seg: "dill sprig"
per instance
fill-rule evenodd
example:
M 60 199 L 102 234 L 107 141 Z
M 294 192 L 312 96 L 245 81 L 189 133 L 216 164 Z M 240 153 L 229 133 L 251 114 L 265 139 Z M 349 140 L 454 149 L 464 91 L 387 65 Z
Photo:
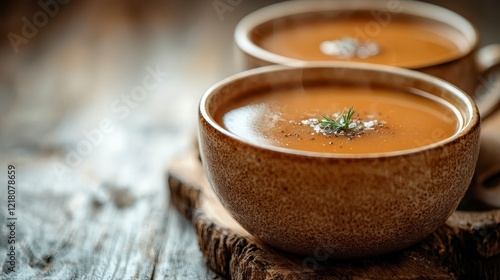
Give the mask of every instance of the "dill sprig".
M 334 119 L 328 116 L 323 115 L 323 119 L 318 120 L 318 122 L 320 126 L 320 128 L 334 132 L 344 131 L 347 132 L 357 127 L 357 125 L 356 124 L 352 122 L 352 116 L 354 115 L 355 111 L 353 107 L 350 107 L 347 112 L 348 113 L 341 112 L 336 119 Z

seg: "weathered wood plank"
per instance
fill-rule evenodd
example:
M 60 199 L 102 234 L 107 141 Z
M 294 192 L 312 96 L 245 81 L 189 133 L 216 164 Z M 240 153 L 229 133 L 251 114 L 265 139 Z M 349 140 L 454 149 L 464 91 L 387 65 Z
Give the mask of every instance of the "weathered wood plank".
M 5 274 L 5 260 L 7 251 L 6 204 L 4 188 L 0 188 L 0 279 L 211 279 L 217 277 L 208 267 L 199 248 L 192 224 L 169 206 L 168 192 L 164 189 L 164 168 L 176 155 L 190 147 L 192 134 L 196 127 L 196 109 L 200 95 L 212 84 L 237 70 L 233 62 L 232 32 L 238 20 L 251 11 L 276 1 L 271 0 L 243 1 L 232 10 L 224 12 L 222 21 L 214 8 L 214 1 L 155 0 L 151 1 L 93 1 L 73 0 L 59 10 L 16 54 L 7 36 L 10 31 L 21 35 L 24 16 L 30 20 L 35 13 L 42 10 L 37 1 L 0 1 L 0 174 L 4 174 L 7 163 L 14 163 L 18 169 L 17 210 L 18 226 L 16 234 L 19 274 Z M 111 109 L 111 103 L 142 83 L 147 72 L 146 66 L 157 67 L 170 74 L 165 81 L 122 120 Z M 478 22 L 487 42 L 498 42 L 497 21 L 494 6 L 496 0 L 477 2 L 439 0 L 438 4 L 451 5 Z M 65 164 L 66 158 L 86 137 L 83 132 L 95 129 L 105 117 L 113 121 L 115 129 L 104 137 L 80 163 L 59 175 L 53 170 L 56 163 Z M 0 185 L 5 186 L 6 176 L 0 175 Z M 254 273 L 259 273 L 259 266 L 254 266 Z
M 0 162 L 3 175 L 8 162 L 15 164 L 18 171 L 17 208 L 16 248 L 18 273 L 6 274 L 5 260 L 7 251 L 6 208 L 4 188 L 0 196 L 0 269 L 0 279 L 212 279 L 216 276 L 206 265 L 197 245 L 194 233 L 188 222 L 169 207 L 168 195 L 164 187 L 164 167 L 175 154 L 189 146 L 184 139 L 191 139 L 195 124 L 195 111 L 198 98 L 209 85 L 222 77 L 207 64 L 192 72 L 184 57 L 189 56 L 193 62 L 204 56 L 200 34 L 205 34 L 210 25 L 193 26 L 192 21 L 213 22 L 210 18 L 199 20 L 211 3 L 190 8 L 181 1 L 157 2 L 152 5 L 126 5 L 117 1 L 107 3 L 75 1 L 49 24 L 15 57 L 8 46 L 2 53 L 15 71 L 0 79 L 7 92 L 0 94 L 1 111 L 0 120 Z M 130 113 L 122 119 L 110 109 L 112 102 L 142 83 L 148 68 L 169 73 L 168 77 L 135 107 L 129 107 Z M 79 147 L 98 126 L 103 119 L 111 119 L 115 130 L 105 134 L 77 164 L 68 165 L 67 156 L 78 151 Z M 227 48 L 222 48 L 211 58 L 221 66 Z M 40 9 L 37 5 L 25 10 L 20 8 L 19 18 Z M 201 75 L 196 84 L 190 81 L 197 75 Z M 5 185 L 6 176 L 0 176 L 0 182 Z M 2 74 L 8 65 L 1 63 Z

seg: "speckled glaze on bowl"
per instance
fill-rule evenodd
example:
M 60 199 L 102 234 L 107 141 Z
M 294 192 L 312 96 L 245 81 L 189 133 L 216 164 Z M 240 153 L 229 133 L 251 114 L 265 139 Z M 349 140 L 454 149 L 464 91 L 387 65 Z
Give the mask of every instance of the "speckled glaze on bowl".
M 251 70 L 237 74 L 220 82 L 209 89 L 201 99 L 199 111 L 199 141 L 202 160 L 212 187 L 225 208 L 245 229 L 269 245 L 293 253 L 312 255 L 318 252 L 326 253 L 330 258 L 343 259 L 375 256 L 405 248 L 421 240 L 446 221 L 456 208 L 471 180 L 478 155 L 480 123 L 476 106 L 467 95 L 449 83 L 415 71 L 383 66 L 338 63 L 337 66 L 318 64 L 296 68 L 275 65 Z M 270 90 L 281 85 L 292 85 L 325 80 L 336 82 L 386 85 L 402 89 L 411 87 L 433 94 L 450 102 L 460 113 L 463 123 L 459 131 L 452 137 L 420 148 L 379 154 L 349 155 L 307 152 L 251 143 L 233 134 L 214 121 L 213 116 L 220 106 L 233 98 L 258 91 Z

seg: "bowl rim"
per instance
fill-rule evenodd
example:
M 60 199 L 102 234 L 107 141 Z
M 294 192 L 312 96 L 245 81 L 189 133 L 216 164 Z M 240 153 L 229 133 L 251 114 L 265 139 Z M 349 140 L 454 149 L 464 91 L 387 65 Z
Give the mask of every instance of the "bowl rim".
M 396 67 L 363 63 L 341 62 L 343 63 L 310 63 L 306 66 L 298 66 L 293 64 L 281 65 L 272 65 L 256 68 L 235 74 L 220 81 L 209 88 L 202 96 L 199 103 L 199 125 L 201 128 L 201 117 L 213 128 L 219 133 L 233 140 L 254 148 L 280 153 L 281 154 L 319 158 L 342 158 L 346 159 L 365 158 L 382 158 L 415 154 L 429 150 L 443 147 L 469 134 L 477 125 L 479 128 L 480 120 L 479 113 L 476 105 L 472 98 L 459 88 L 443 80 L 427 74 L 412 70 Z M 298 71 L 306 69 L 322 69 L 320 68 L 344 69 L 348 71 L 350 69 L 374 71 L 380 72 L 391 75 L 401 76 L 414 79 L 433 84 L 451 93 L 467 106 L 470 116 L 464 116 L 463 126 L 453 135 L 443 140 L 415 148 L 388 152 L 356 154 L 329 153 L 306 151 L 280 147 L 269 144 L 256 143 L 235 134 L 226 129 L 216 122 L 208 111 L 207 103 L 211 97 L 220 89 L 237 81 L 245 79 L 252 76 L 265 75 L 275 72 L 284 71 Z M 457 107 L 456 105 L 449 102 L 452 106 Z
M 460 59 L 470 54 L 478 47 L 479 41 L 479 35 L 478 31 L 474 25 L 460 14 L 440 6 L 424 2 L 400 0 L 383 0 L 379 1 L 365 0 L 350 0 L 320 1 L 294 0 L 293 1 L 281 2 L 264 7 L 253 12 L 244 17 L 237 25 L 234 32 L 234 40 L 238 48 L 246 54 L 257 59 L 267 63 L 276 64 L 319 62 L 324 61 L 310 61 L 302 60 L 285 56 L 271 52 L 255 44 L 251 38 L 251 34 L 254 29 L 261 24 L 280 18 L 300 14 L 319 12 L 349 10 L 364 10 L 369 11 L 383 9 L 387 9 L 387 5 L 392 2 L 404 3 L 406 9 L 401 14 L 426 18 L 440 22 L 455 29 L 463 35 L 469 43 L 461 55 L 448 58 L 438 62 L 424 64 L 406 65 L 402 64 L 396 66 L 411 69 L 420 69 L 449 63 Z

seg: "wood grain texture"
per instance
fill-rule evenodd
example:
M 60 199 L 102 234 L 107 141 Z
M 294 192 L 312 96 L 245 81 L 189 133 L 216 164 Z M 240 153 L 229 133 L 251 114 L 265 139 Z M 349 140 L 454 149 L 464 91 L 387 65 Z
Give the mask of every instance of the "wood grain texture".
M 212 279 L 220 277 L 210 269 L 200 250 L 193 225 L 171 206 L 164 176 L 165 168 L 174 158 L 191 147 L 193 132 L 196 128 L 196 109 L 200 96 L 212 84 L 237 71 L 232 62 L 233 43 L 232 34 L 237 21 L 253 10 L 277 1 L 269 0 L 245 1 L 219 18 L 211 1 L 158 0 L 146 1 L 125 1 L 71 0 L 32 37 L 16 54 L 7 38 L 9 32 L 22 33 L 23 17 L 30 18 L 41 9 L 37 1 L 0 1 L 0 186 L 0 279 Z M 18 170 L 16 251 L 18 272 L 6 274 L 5 264 L 7 249 L 5 174 L 7 163 L 15 164 Z M 435 2 L 462 12 L 477 23 L 487 43 L 500 42 L 495 5 L 498 0 L 485 0 L 481 2 L 440 0 Z M 146 66 L 157 67 L 170 75 L 122 120 L 110 109 L 112 102 L 142 83 L 147 72 Z M 104 118 L 112 119 L 115 128 L 77 165 L 57 174 L 54 168 L 59 164 L 66 164 L 66 157 L 86 138 L 84 131 L 94 130 Z M 252 273 L 259 273 L 261 266 L 255 265 Z
M 151 1 L 146 5 L 113 1 L 75 1 L 66 6 L 32 39 L 15 54 L 2 32 L 0 74 L 0 183 L 5 187 L 7 163 L 14 164 L 18 172 L 17 190 L 16 273 L 8 273 L 6 261 L 8 232 L 6 226 L 7 211 L 6 188 L 0 189 L 0 279 L 210 279 L 219 278 L 207 266 L 198 247 L 192 226 L 169 205 L 169 195 L 165 188 L 164 169 L 174 155 L 187 148 L 195 128 L 196 108 L 199 97 L 206 88 L 232 71 L 223 58 L 231 47 L 232 25 L 229 14 L 225 23 L 220 22 L 210 2 L 200 2 L 196 5 L 187 5 L 180 1 Z M 124 118 L 113 112 L 111 104 L 143 82 L 148 67 L 166 72 L 170 75 L 142 101 L 137 103 Z M 66 158 L 80 148 L 88 133 L 98 128 L 102 119 L 111 119 L 115 130 L 105 134 L 77 164 L 69 165 Z M 10 31 L 20 33 L 22 25 L 21 18 L 41 10 L 36 1 L 31 6 L 26 3 L 12 4 L 15 14 L 9 14 Z M 217 41 L 207 41 L 210 30 L 219 30 L 212 35 L 225 37 Z M 206 57 L 206 48 L 214 49 L 210 57 Z

